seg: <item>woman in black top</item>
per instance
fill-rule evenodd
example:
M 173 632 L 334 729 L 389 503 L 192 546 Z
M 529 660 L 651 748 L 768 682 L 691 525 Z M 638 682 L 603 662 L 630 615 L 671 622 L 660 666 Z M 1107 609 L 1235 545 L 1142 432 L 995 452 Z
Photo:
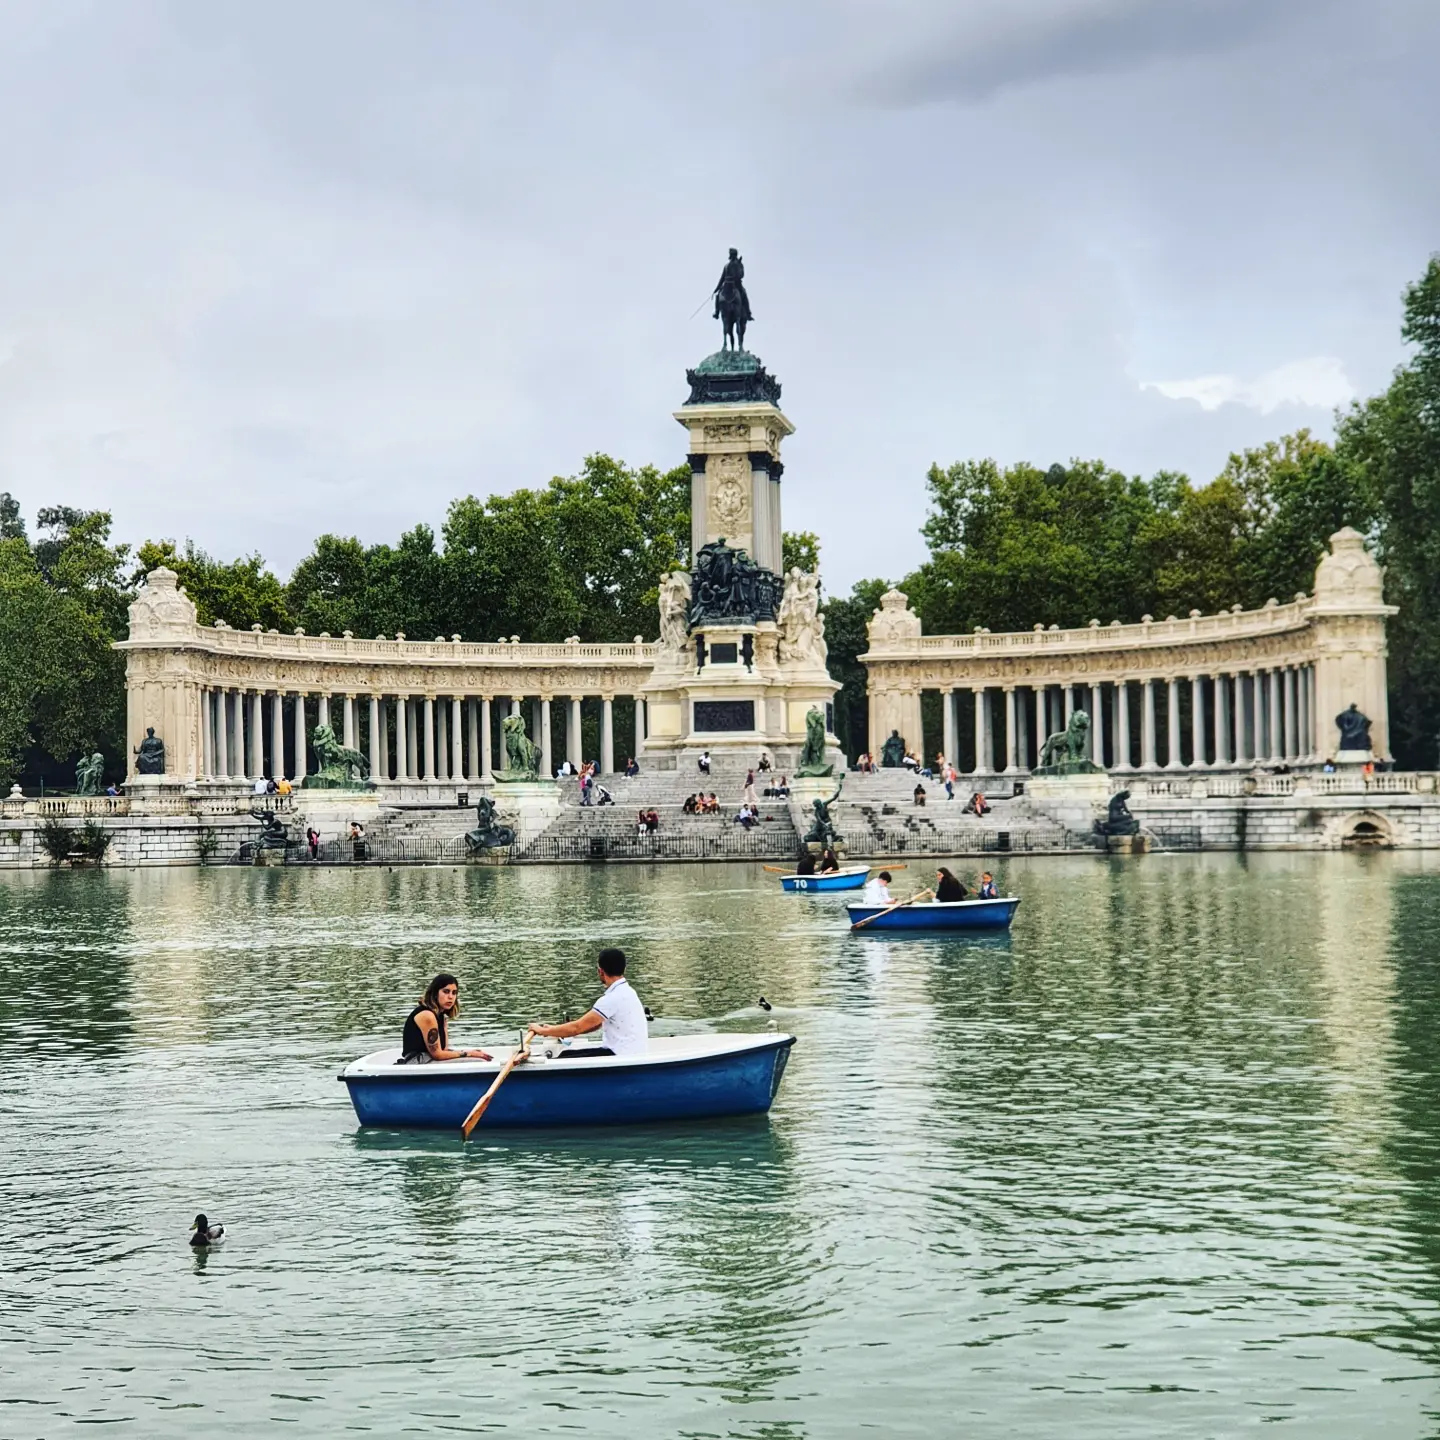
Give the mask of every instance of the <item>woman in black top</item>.
M 935 897 L 939 903 L 953 903 L 965 900 L 968 895 L 968 890 L 947 868 L 942 867 L 938 870 Z
M 823 852 L 819 868 L 821 874 L 837 872 L 840 868 L 839 860 L 833 848 L 827 846 Z
M 401 1063 L 419 1063 L 467 1058 L 490 1061 L 491 1056 L 483 1050 L 453 1050 L 449 1048 L 447 1022 L 459 1017 L 458 982 L 455 976 L 442 972 L 434 978 L 417 1007 L 411 1011 L 404 1024 Z

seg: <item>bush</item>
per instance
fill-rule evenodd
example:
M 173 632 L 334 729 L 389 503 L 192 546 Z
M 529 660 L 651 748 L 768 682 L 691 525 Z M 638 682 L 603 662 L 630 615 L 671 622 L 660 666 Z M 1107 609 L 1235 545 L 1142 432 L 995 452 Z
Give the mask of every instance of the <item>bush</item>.
M 97 864 L 102 862 L 113 840 L 113 835 L 94 820 L 89 820 L 83 827 L 78 838 L 77 848 Z
M 39 832 L 39 839 L 41 847 L 50 858 L 52 864 L 59 866 L 77 846 L 77 836 L 74 830 L 58 821 L 53 819 L 44 821 Z
M 219 847 L 219 836 L 213 827 L 205 826 L 198 831 L 197 847 L 200 861 L 202 865 L 208 864 L 217 852 Z

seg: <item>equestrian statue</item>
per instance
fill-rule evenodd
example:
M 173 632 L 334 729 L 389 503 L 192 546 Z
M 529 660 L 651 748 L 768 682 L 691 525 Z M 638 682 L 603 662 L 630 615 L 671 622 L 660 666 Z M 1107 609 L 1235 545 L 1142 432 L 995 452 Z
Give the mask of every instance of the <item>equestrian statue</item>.
M 714 292 L 714 318 L 722 320 L 724 332 L 723 348 L 744 352 L 745 328 L 753 318 L 744 282 L 744 263 L 736 248 L 730 247 L 728 258 Z

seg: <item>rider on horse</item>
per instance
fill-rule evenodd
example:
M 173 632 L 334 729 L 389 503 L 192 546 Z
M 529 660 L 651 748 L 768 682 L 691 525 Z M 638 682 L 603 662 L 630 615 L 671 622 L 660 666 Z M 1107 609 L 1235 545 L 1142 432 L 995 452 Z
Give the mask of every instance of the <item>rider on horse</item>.
M 730 247 L 729 257 L 714 292 L 715 301 L 714 318 L 720 319 L 722 299 L 727 289 L 736 295 L 740 305 L 739 319 L 746 324 L 753 320 L 747 293 L 744 286 L 744 264 L 736 248 Z

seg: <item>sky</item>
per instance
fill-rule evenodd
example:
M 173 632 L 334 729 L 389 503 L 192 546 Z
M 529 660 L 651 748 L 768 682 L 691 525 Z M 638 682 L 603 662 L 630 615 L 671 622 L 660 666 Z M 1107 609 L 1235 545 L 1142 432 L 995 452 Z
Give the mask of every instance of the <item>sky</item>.
M 1102 459 L 1132 474 L 1173 468 L 1208 481 L 1233 451 L 1305 426 L 1328 435 L 1335 406 L 1380 390 L 1400 361 L 1400 296 L 1440 244 L 1433 136 L 1440 132 L 1440 5 L 1424 0 L 738 0 L 727 3 L 435 0 L 0 0 L 0 480 L 30 516 L 45 503 L 110 509 L 118 539 L 189 538 L 221 559 L 258 551 L 284 576 L 324 530 L 390 542 L 420 521 L 439 529 L 452 499 L 541 485 L 598 451 L 667 468 L 684 460 L 684 371 L 720 345 L 707 300 L 730 245 L 742 250 L 755 320 L 747 341 L 785 388 L 785 528 L 816 530 L 829 592 L 868 576 L 896 579 L 924 559 L 925 473 L 931 462 Z

